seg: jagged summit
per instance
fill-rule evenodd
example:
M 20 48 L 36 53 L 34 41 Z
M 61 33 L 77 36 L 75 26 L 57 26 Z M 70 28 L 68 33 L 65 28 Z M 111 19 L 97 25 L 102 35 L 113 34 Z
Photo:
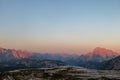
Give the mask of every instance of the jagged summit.
M 95 47 L 97 48 L 93 49 L 93 51 L 86 54 L 89 56 L 98 55 L 103 57 L 112 56 L 118 56 L 119 54 L 118 53 L 113 51 L 113 50 L 108 49 L 99 47 Z
M 0 48 L 0 53 L 2 56 L 3 54 L 5 58 L 5 56 L 9 58 L 11 56 L 12 56 L 16 58 L 24 58 L 28 57 L 32 55 L 33 54 L 27 51 L 19 50 L 12 49 Z M 9 56 L 8 57 L 8 55 L 9 55 Z

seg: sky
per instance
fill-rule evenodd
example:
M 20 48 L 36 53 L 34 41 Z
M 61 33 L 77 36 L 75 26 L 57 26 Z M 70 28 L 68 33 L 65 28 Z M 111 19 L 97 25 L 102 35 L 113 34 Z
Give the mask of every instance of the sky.
M 32 51 L 36 51 L 54 53 L 60 52 L 63 53 L 85 53 L 96 47 L 103 47 L 114 50 L 118 52 L 120 52 L 120 0 L 0 0 L 0 47 L 19 49 L 22 49 Z

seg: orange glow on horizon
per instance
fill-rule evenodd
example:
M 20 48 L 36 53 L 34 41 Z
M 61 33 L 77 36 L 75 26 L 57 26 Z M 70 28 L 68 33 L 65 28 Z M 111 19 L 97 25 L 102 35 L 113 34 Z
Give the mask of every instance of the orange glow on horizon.
M 84 43 L 83 45 L 77 44 L 79 45 L 75 44 L 71 45 L 73 44 L 69 45 L 71 44 L 63 44 L 65 45 L 61 44 L 62 45 L 58 44 L 60 45 L 56 44 L 42 45 L 34 45 L 36 44 L 32 45 L 21 45 L 23 44 L 19 45 L 13 45 L 13 46 L 5 44 L 2 44 L 1 47 L 13 49 L 21 49 L 35 52 L 50 53 L 70 53 L 81 54 L 89 52 L 95 48 L 96 47 L 101 47 L 105 48 L 110 49 L 119 53 L 120 52 L 119 48 L 120 46 L 119 45 L 115 46 L 117 45 L 96 45 L 98 46 L 94 45 L 88 45 L 90 44 L 86 45 L 88 44 L 85 45 Z

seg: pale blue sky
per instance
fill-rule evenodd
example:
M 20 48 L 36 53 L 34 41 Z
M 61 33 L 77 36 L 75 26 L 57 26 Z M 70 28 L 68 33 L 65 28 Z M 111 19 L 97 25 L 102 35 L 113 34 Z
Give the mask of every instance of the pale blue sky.
M 83 51 L 83 52 L 95 47 L 99 46 L 111 48 L 120 51 L 118 47 L 120 47 L 120 0 L 0 0 L 0 43 L 1 47 L 15 48 L 20 49 L 36 50 L 46 52 L 63 51 L 72 51 L 79 52 Z

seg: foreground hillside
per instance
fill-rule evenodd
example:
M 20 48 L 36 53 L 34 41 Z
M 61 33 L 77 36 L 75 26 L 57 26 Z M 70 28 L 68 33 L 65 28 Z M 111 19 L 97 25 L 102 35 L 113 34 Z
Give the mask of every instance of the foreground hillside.
M 21 70 L 17 70 L 6 72 L 0 73 L 0 80 L 120 80 L 120 71 L 108 70 L 92 70 L 80 67 L 74 67 L 66 66 L 62 66 L 62 67 L 46 68 L 31 69 Z

